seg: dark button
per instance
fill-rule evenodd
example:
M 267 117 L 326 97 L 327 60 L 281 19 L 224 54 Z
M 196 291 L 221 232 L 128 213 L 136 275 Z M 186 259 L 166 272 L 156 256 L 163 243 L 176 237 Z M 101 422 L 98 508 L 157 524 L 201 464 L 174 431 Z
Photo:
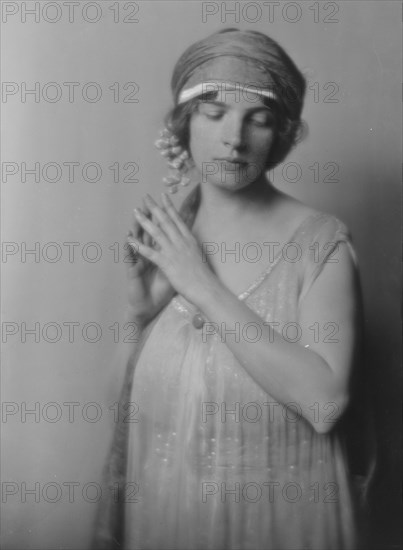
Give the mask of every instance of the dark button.
M 195 314 L 192 321 L 193 325 L 196 329 L 201 329 L 203 326 L 205 322 L 205 321 L 201 314 L 200 313 L 196 313 L 198 314 Z

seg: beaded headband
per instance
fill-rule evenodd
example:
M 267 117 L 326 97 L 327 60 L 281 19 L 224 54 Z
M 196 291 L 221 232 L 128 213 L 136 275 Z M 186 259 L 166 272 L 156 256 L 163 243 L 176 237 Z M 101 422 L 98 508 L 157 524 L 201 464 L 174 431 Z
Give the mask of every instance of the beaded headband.
M 195 85 L 190 88 L 181 91 L 178 98 L 178 104 L 181 104 L 194 98 L 214 92 L 222 91 L 227 92 L 233 91 L 246 94 L 246 98 L 248 98 L 248 94 L 252 94 L 269 98 L 274 100 L 278 99 L 272 90 L 263 89 L 255 84 L 250 84 L 242 85 L 238 83 L 224 82 L 212 82 L 202 82 Z

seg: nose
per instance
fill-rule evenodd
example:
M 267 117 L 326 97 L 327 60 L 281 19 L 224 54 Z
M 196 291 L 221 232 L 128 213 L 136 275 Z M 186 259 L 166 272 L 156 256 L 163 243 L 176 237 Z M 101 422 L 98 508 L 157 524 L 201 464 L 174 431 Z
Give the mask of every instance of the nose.
M 228 116 L 222 132 L 222 140 L 225 145 L 234 149 L 240 149 L 244 145 L 243 130 L 243 122 L 241 117 L 236 116 L 236 114 L 231 115 L 233 116 Z

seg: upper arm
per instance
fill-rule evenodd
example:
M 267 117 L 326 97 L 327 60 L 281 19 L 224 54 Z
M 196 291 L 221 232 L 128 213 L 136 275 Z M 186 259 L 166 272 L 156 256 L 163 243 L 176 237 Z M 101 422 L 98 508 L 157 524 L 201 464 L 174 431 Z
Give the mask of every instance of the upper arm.
M 355 354 L 359 317 L 359 289 L 357 271 L 354 254 L 349 243 L 344 240 L 338 240 L 334 245 L 333 253 L 324 258 L 323 263 L 319 266 L 315 266 L 315 275 L 300 303 L 299 314 L 299 322 L 301 326 L 301 344 L 308 347 L 323 358 L 335 375 L 337 394 L 341 399 L 348 398 L 348 387 Z

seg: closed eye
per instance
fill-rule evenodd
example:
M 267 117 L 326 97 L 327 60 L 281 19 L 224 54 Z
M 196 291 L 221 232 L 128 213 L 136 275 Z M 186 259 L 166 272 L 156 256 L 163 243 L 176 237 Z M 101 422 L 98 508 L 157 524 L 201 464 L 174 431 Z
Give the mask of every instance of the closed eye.
M 266 110 L 265 111 L 259 112 L 252 114 L 249 118 L 250 123 L 251 123 L 256 126 L 261 127 L 271 127 L 273 126 L 275 122 L 275 118 L 271 112 Z
M 271 109 L 265 107 L 261 109 L 253 110 L 248 114 L 245 120 L 247 124 L 250 124 L 256 127 L 269 128 L 275 124 L 276 119 L 275 115 Z M 228 109 L 224 104 L 211 101 L 201 101 L 198 105 L 198 112 L 209 120 L 220 120 L 226 113 Z
M 223 113 L 221 112 L 211 112 L 209 113 L 204 113 L 207 118 L 210 119 L 216 120 L 220 119 L 223 115 Z
M 220 119 L 224 114 L 226 110 L 221 107 L 214 104 L 204 103 L 200 103 L 198 109 L 200 114 L 204 115 L 206 118 L 216 120 Z

